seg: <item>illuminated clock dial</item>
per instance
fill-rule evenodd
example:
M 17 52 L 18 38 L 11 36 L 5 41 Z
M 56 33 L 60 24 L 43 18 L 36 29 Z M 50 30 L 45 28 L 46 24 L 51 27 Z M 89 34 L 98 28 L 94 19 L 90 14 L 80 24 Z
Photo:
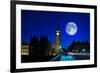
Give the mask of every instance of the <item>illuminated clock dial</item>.
M 59 35 L 58 31 L 56 34 L 57 35 Z

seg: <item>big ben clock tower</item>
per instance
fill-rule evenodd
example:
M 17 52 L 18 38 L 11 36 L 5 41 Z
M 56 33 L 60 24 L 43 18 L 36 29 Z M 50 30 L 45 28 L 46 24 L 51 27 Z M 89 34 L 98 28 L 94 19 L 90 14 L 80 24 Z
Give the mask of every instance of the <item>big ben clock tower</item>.
M 57 56 L 60 52 L 60 31 L 59 26 L 57 26 L 56 31 L 56 44 L 55 49 L 55 53 Z

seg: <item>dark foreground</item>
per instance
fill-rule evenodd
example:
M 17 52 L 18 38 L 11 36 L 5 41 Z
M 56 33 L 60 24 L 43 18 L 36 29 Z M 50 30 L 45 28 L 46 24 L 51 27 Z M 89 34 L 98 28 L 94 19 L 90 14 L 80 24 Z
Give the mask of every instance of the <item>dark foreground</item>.
M 53 58 L 55 57 L 53 56 L 27 56 L 29 55 L 25 56 L 24 55 L 22 56 L 21 57 L 21 61 L 22 63 L 27 62 L 45 62 L 49 61 Z

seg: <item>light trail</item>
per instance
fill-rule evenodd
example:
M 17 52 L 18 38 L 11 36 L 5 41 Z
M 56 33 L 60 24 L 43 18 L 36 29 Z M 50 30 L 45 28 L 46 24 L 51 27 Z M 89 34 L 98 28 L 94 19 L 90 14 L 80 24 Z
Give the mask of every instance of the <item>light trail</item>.
M 90 56 L 90 54 L 88 53 L 76 53 L 68 52 L 68 55 L 75 55 L 86 56 Z

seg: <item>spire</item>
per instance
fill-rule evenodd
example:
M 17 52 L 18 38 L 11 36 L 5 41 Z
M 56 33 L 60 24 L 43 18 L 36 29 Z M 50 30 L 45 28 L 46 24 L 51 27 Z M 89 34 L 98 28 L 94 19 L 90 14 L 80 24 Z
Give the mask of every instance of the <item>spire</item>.
M 60 28 L 59 25 L 57 25 L 56 30 L 56 32 L 60 32 Z
M 60 30 L 59 26 L 58 24 L 56 30 Z

